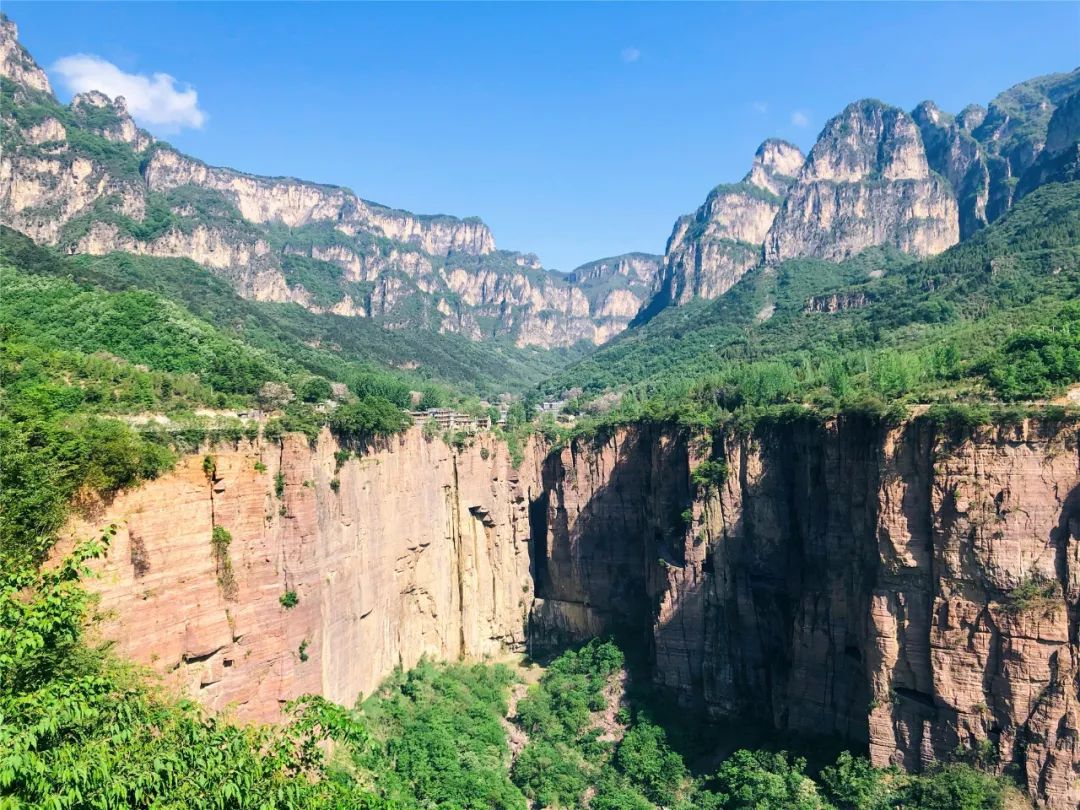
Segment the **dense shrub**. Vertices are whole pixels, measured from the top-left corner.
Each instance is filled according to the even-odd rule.
[[[412,424],[411,418],[396,405],[386,399],[370,396],[355,402],[341,405],[331,415],[329,424],[332,431],[341,439],[360,442],[365,442],[380,437],[392,435],[400,432]]]
[[[363,747],[367,732],[347,711],[317,698],[308,698],[293,706],[291,721],[278,727],[238,726],[200,713],[191,702],[172,703],[142,681],[137,672],[114,659],[106,650],[87,647],[83,634],[91,601],[79,585],[87,561],[104,553],[106,542],[84,543],[58,566],[37,572],[0,567],[0,793],[20,807],[183,807],[195,810],[220,810],[271,806],[288,810],[353,807],[374,810],[380,806],[367,791],[343,778],[329,779],[320,739],[333,738],[343,745]]]
[[[740,810],[745,807],[760,810],[826,810],[830,806],[821,797],[815,784],[805,773],[806,760],[798,758],[793,759],[782,753],[738,750],[721,765],[711,786],[716,798],[716,807],[726,810]]]
[[[323,377],[313,377],[301,384],[298,390],[299,397],[305,402],[312,403],[316,403],[331,399],[333,394],[331,383]]]
[[[391,677],[375,695],[363,704],[363,715],[372,730],[373,746],[355,757],[355,765],[373,776],[378,794],[399,810],[417,810],[438,807],[526,810],[526,802],[520,791],[510,781],[507,770],[509,752],[501,719],[507,708],[506,697],[513,675],[503,666],[436,665],[423,660],[414,670]]]

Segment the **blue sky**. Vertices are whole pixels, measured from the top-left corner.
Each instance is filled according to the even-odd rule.
[[[676,217],[697,207],[715,184],[740,179],[761,139],[780,135],[808,150],[825,121],[852,100],[870,95],[909,109],[927,97],[954,112],[970,101],[984,103],[1014,82],[1043,73],[1073,69],[1080,61],[1080,3],[1034,4],[545,4],[56,4],[6,1],[3,8],[20,27],[21,39],[43,66],[62,68],[52,76],[62,100],[69,98],[64,79],[87,81],[103,63],[60,61],[75,54],[94,54],[124,73],[175,77],[145,82],[148,128],[205,161],[262,174],[286,175],[349,186],[366,199],[419,212],[481,216],[504,248],[537,252],[548,267],[568,269],[591,259],[633,250],[661,252]]]

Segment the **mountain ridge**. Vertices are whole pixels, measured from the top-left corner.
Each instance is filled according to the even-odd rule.
[[[827,123],[807,156],[782,138],[764,140],[740,182],[716,185],[696,212],[677,219],[661,261],[623,256],[589,262],[567,273],[545,269],[534,255],[499,249],[489,227],[478,217],[414,213],[367,200],[345,186],[218,167],[179,151],[135,126],[123,102],[94,91],[77,95],[67,108],[57,103],[46,75],[18,41],[15,24],[5,17],[0,27],[6,153],[0,161],[4,223],[70,253],[104,254],[115,251],[154,256],[189,258],[227,278],[241,295],[260,301],[297,304],[313,312],[371,319],[387,329],[418,329],[541,348],[599,345],[666,308],[721,296],[753,267],[799,257],[841,260],[869,247],[887,244],[914,255],[934,255],[993,221],[1044,178],[1066,174],[1069,157],[1042,155],[1055,109],[1080,87],[1080,70],[1033,78],[1000,92],[985,108],[971,104],[954,116],[925,101],[909,113],[871,98],[852,103]],[[589,274],[603,266],[613,275],[602,282]]]

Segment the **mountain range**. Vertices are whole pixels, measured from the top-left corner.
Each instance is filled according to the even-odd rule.
[[[171,147],[135,125],[123,100],[93,91],[77,95],[66,107],[57,101],[46,74],[19,43],[13,21],[0,22],[3,152],[0,162],[0,222],[69,254],[125,253],[190,259],[226,279],[241,296],[256,301],[298,304],[313,313],[368,319],[388,329],[458,334],[474,341],[552,348],[605,343],[628,326],[670,306],[721,296],[751,268],[802,256],[840,260],[872,246],[888,245],[915,256],[933,256],[998,218],[1023,194],[1048,179],[1076,172],[1077,104],[1062,104],[1080,88],[1080,70],[1032,79],[1001,93],[984,108],[972,104],[954,116],[925,101],[910,114],[872,99],[853,103],[826,124],[807,157],[789,143],[769,139],[758,149],[742,182],[717,186],[698,210],[677,220],[663,256],[631,254],[593,261],[567,274],[545,270],[535,255],[498,249],[490,229],[480,219],[416,214],[367,201],[346,188],[212,167]]]

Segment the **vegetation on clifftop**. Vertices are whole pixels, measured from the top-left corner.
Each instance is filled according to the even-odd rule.
[[[312,437],[332,418],[313,404],[332,395],[331,379],[348,385],[335,426],[352,439],[365,440],[399,431],[409,424],[401,409],[410,404],[410,391],[417,389],[434,401],[451,401],[451,390],[405,373],[389,371],[321,349],[306,347],[297,337],[274,331],[274,326],[209,274],[189,282],[188,291],[205,318],[159,291],[169,285],[159,277],[157,289],[141,289],[116,274],[131,259],[146,273],[153,267],[128,256],[85,261],[65,259],[10,230],[0,229],[0,406],[0,561],[14,566],[38,561],[50,548],[74,501],[90,503],[160,474],[174,462],[176,452],[195,452],[205,441],[257,438],[258,425],[233,419],[211,423],[194,415],[198,409],[281,408],[283,415],[268,427],[268,438],[293,429]],[[156,421],[136,422],[149,413],[169,418],[167,427]],[[252,320],[250,328],[228,328],[246,313]]]

